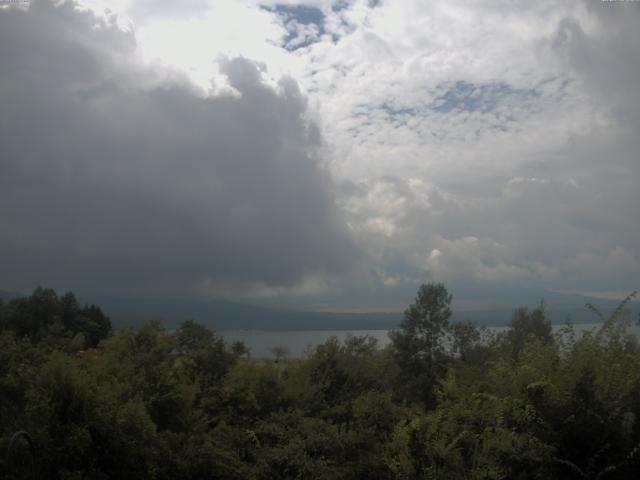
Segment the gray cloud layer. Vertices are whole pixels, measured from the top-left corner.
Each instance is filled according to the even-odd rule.
[[[46,1],[34,1],[29,12],[6,10],[0,12],[0,165],[0,288],[27,289],[37,283],[100,293],[171,292],[179,295],[225,288],[249,288],[253,285],[287,287],[295,285],[311,274],[344,272],[358,255],[332,198],[330,180],[317,153],[322,140],[318,129],[306,119],[306,101],[292,80],[282,80],[276,90],[262,84],[259,69],[248,60],[236,59],[221,62],[231,86],[241,94],[203,98],[179,75],[137,67],[135,37],[118,29],[113,20],[98,18],[67,3],[56,8]]]
[[[427,49],[424,58],[446,57],[440,68],[425,69],[416,75],[402,71],[397,82],[385,83],[385,75],[363,77],[371,88],[351,86],[361,78],[348,74],[343,83],[363,99],[344,119],[338,132],[326,131],[329,137],[349,136],[342,142],[353,159],[348,169],[368,173],[359,177],[346,170],[342,201],[356,231],[374,258],[380,280],[391,291],[429,279],[473,282],[501,288],[515,284],[540,289],[630,292],[640,282],[640,226],[636,220],[640,197],[640,115],[640,97],[637,86],[640,75],[639,29],[640,11],[637,4],[594,2],[538,2],[534,4],[453,2],[465,15],[454,18],[441,36],[453,45]],[[437,82],[432,94],[412,85],[411,80],[427,84],[444,70],[450,80]],[[465,42],[488,25],[496,27],[482,37],[499,49],[497,54],[484,42]],[[387,35],[389,45],[408,37],[412,20],[395,35]],[[432,2],[424,10],[448,11],[445,2]],[[475,61],[452,66],[447,59],[467,56]],[[515,32],[522,42],[511,49],[508,36]],[[438,15],[428,11],[416,17],[435,19]],[[368,65],[371,70],[384,63],[375,60]],[[403,51],[395,46],[393,62]],[[500,27],[514,21],[516,28]],[[363,103],[377,95],[380,100]],[[473,12],[486,23],[476,21]]]
[[[509,285],[565,290],[626,292],[637,287],[640,276],[640,226],[636,219],[640,196],[640,94],[639,7],[629,2],[381,2],[374,8],[365,0],[344,2],[335,10],[329,0],[299,0],[310,8],[259,8],[272,1],[239,3],[191,0],[184,5],[143,1],[124,2],[138,26],[138,38],[116,27],[115,20],[38,0],[30,12],[0,11],[0,202],[0,288],[30,288],[36,282],[67,288],[105,292],[276,294],[279,302],[295,291],[303,302],[393,302],[411,298],[417,284],[430,279],[503,289]],[[197,83],[214,74],[208,59],[233,50],[263,63],[239,59],[218,61],[235,92],[208,98],[180,72],[142,66],[141,51],[189,73]],[[269,65],[269,72],[293,71],[323,125],[323,136],[308,118],[307,101],[291,79],[268,88],[258,65]],[[320,156],[320,150],[339,188],[335,189]]]

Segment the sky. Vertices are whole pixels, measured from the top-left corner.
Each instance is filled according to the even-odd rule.
[[[520,290],[577,293],[620,298],[640,287],[640,27],[640,3],[588,1],[395,1],[121,0],[0,2],[0,290],[28,291],[38,284],[89,295],[224,299],[301,305],[321,309],[384,309],[407,303],[420,283],[438,280],[470,297]]]

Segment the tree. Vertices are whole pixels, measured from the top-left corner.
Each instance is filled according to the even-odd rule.
[[[210,346],[214,339],[214,334],[206,326],[192,320],[187,320],[182,323],[177,332],[177,339],[179,348],[184,352],[187,352],[202,349]]]
[[[93,347],[97,346],[100,341],[108,337],[111,331],[111,323],[109,318],[104,314],[100,308],[92,304],[90,305],[86,305],[80,310],[79,315],[75,322],[78,324],[78,331],[84,334],[88,338],[89,346]]]
[[[192,320],[186,320],[177,331],[177,343],[179,351],[185,356],[184,361],[193,378],[198,378],[203,386],[209,386],[218,383],[236,361],[236,356],[227,350],[224,340],[206,327],[206,326]]]
[[[231,344],[231,352],[238,357],[247,356],[248,359],[250,355],[250,349],[243,341],[239,340],[236,341]]]
[[[288,347],[281,345],[274,345],[270,350],[272,354],[273,354],[275,358],[277,363],[283,360],[289,355],[289,351]]]
[[[481,336],[481,332],[474,323],[467,321],[454,323],[451,327],[452,339],[452,352],[456,355],[464,362],[468,362],[478,356],[474,354],[480,345]]]
[[[539,306],[530,311],[526,307],[521,307],[516,310],[510,323],[505,338],[512,357],[516,358],[523,349],[526,343],[532,340],[536,340],[546,345],[551,343],[553,339],[551,322],[546,316],[545,307],[542,301]]]
[[[108,337],[111,331],[111,321],[96,305],[86,305],[82,308],[73,293],[69,292],[59,298],[53,289],[39,287],[34,290],[31,296],[13,299],[6,305],[0,309],[0,330],[12,330],[17,337],[27,337],[34,342],[45,340],[55,343],[63,344],[74,339],[82,339],[78,342],[73,342],[78,348],[89,347],[95,347],[102,340]]]
[[[394,357],[402,373],[399,386],[406,400],[420,401],[432,406],[434,402],[434,385],[437,378],[437,361],[443,354],[443,338],[449,327],[449,319],[451,315],[450,305],[452,297],[442,283],[428,283],[420,286],[414,303],[407,308],[404,313],[405,317],[398,330],[391,331],[389,335],[394,349]]]

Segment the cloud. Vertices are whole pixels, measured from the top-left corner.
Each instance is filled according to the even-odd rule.
[[[622,291],[637,288],[640,227],[634,220],[640,200],[640,166],[637,161],[640,96],[635,85],[639,77],[636,26],[640,12],[635,6],[600,2],[538,2],[526,5],[509,2],[387,3],[369,12],[367,19],[340,39],[332,50],[314,44],[314,62],[342,67],[327,70],[315,65],[315,75],[304,83],[312,85],[311,101],[317,98],[334,150],[333,173],[356,187],[344,189],[342,201],[359,238],[366,238],[369,251],[376,260],[381,284],[388,278],[403,278],[416,283],[430,279],[473,279],[478,283],[517,283],[545,288],[569,289],[573,283],[584,290],[613,289]],[[381,48],[370,52],[368,32],[373,32]],[[624,257],[625,263],[611,260]]]
[[[142,65],[134,32],[121,30],[115,17],[99,17],[70,3],[55,5],[47,1],[34,1],[28,12],[0,11],[0,104],[0,200],[4,208],[0,223],[0,282],[14,289],[43,284],[105,294],[166,294],[183,295],[272,288],[309,289],[309,276],[338,274],[347,271],[359,255],[333,198],[331,181],[320,156],[322,138],[318,128],[307,116],[307,101],[291,78],[282,78],[275,87],[264,84],[259,66],[243,58],[220,60],[220,70],[236,93],[204,97],[182,73]]]
[[[446,280],[465,278],[477,281],[492,283],[510,281],[518,281],[529,278],[531,272],[527,269],[513,263],[515,259],[511,258],[509,263],[505,261],[505,246],[495,242],[480,239],[476,237],[471,236],[453,240],[438,238],[435,243],[441,248],[433,248],[426,257],[418,260],[420,265],[435,278]]]
[[[108,211],[146,212],[134,222],[164,238],[171,238],[160,224],[174,225],[174,235],[197,231],[191,240],[176,241],[195,258],[213,258],[206,266],[194,260],[163,274],[149,267],[151,283],[199,283],[201,290],[279,298],[299,294],[326,298],[384,298],[394,302],[423,281],[444,279],[502,286],[514,283],[557,290],[620,291],[638,288],[640,227],[635,220],[640,203],[639,128],[640,122],[638,8],[629,2],[468,2],[285,0],[193,0],[177,13],[173,2],[155,2],[119,0],[112,7],[124,14],[95,17],[89,13],[31,12],[29,28],[1,47],[13,60],[2,71],[5,97],[13,108],[0,128],[13,139],[1,147],[22,159],[2,166],[13,204],[36,211],[27,197],[26,180],[59,203],[63,181],[71,192],[83,185],[87,193],[67,193],[69,205],[110,200]],[[19,234],[25,219],[4,220],[3,238],[19,251],[43,237],[60,250],[72,233],[55,238],[42,230]],[[99,242],[79,242],[73,252],[110,251]],[[162,241],[148,257],[181,256]],[[299,250],[276,238],[282,230],[302,241]],[[339,269],[355,256],[363,260],[345,273]],[[279,270],[274,266],[289,258],[284,252],[291,251],[292,267]],[[70,263],[58,263],[49,270],[68,271]],[[33,265],[50,263],[52,249]],[[89,221],[89,232],[99,231],[98,222]],[[96,151],[86,160],[78,160],[87,150]],[[115,258],[123,243],[104,258]],[[47,214],[35,224],[44,225],[52,216]],[[74,232],[81,239],[100,235]],[[37,143],[28,132],[42,132]],[[237,258],[237,250],[256,252]],[[45,147],[51,160],[41,161]],[[260,248],[256,237],[267,237]],[[98,21],[103,28],[87,29]]]
[[[606,196],[606,186],[580,183],[577,179],[533,176],[509,178],[490,195],[450,193],[436,185],[417,178],[386,177],[376,180],[362,180],[349,188],[344,187],[341,202],[357,238],[364,244],[377,269],[379,282],[388,287],[434,280],[452,282],[469,281],[494,285],[516,282],[523,286],[551,289],[580,289],[592,291],[617,285],[620,290],[633,289],[640,270],[637,248],[638,228],[628,217],[633,207],[629,202],[632,189],[616,202],[621,211],[612,211],[612,196]]]

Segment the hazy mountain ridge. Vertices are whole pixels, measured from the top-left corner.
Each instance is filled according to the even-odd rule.
[[[196,320],[216,330],[367,330],[396,328],[403,317],[403,312],[323,312],[298,310],[227,301],[202,301],[179,299],[88,297],[79,296],[81,303],[93,303],[101,307],[116,327],[127,325],[139,325],[151,319],[161,320],[167,328],[174,328],[187,319]],[[537,297],[544,300],[548,316],[554,324],[564,323],[568,317],[575,323],[593,323],[598,321],[598,317],[584,307],[587,302],[593,304],[606,315],[614,311],[621,301],[590,297],[576,294],[563,294],[552,292],[547,292]],[[479,325],[494,326],[504,326],[508,324],[516,308],[522,306],[534,308],[540,300],[523,301],[519,298],[515,300],[501,299],[495,301],[496,307],[484,305],[480,308],[465,307],[456,309],[454,304],[452,322],[469,320]],[[6,301],[24,295],[16,292],[0,291],[0,298]],[[630,303],[631,319],[636,320],[640,312],[638,302]]]
[[[102,307],[111,317],[115,325],[136,324],[152,318],[160,319],[168,326],[173,327],[188,319],[199,321],[217,330],[242,329],[275,330],[346,330],[387,329],[396,328],[403,317],[403,312],[371,312],[355,313],[319,312],[270,307],[225,301],[208,302],[174,299],[115,299],[99,298],[91,301]],[[588,323],[597,322],[598,318],[584,306],[587,302],[597,306],[605,315],[613,311],[619,304],[619,300],[608,300],[576,295],[566,295],[549,292],[544,297],[548,316],[554,324],[564,323],[568,317],[575,323]],[[453,308],[452,322],[469,320],[481,325],[494,326],[503,326],[508,324],[516,308],[520,306],[534,307],[540,302],[534,300],[525,303],[515,302],[510,306],[496,308],[460,309]],[[634,320],[638,315],[638,304],[631,304],[631,315]]]

